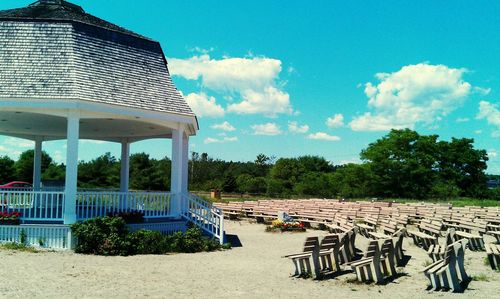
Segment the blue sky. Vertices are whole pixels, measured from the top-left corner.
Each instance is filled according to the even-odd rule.
[[[228,160],[253,160],[258,153],[286,157],[308,154],[323,156],[335,163],[357,162],[361,149],[393,128],[409,127],[423,134],[439,134],[444,141],[454,137],[475,138],[476,147],[488,150],[490,159],[488,172],[500,174],[500,77],[500,47],[500,1],[191,1],[73,0],[89,13],[160,41],[168,60],[173,79],[199,117],[201,130],[191,141],[191,150]],[[87,160],[109,151],[118,156],[119,148],[117,144],[84,142],[80,148],[80,158]],[[138,142],[131,147],[133,152],[145,151],[158,158],[170,154],[170,142],[163,140]],[[16,155],[31,144],[10,138],[0,138],[0,154]],[[49,142],[43,147],[59,160],[64,159],[64,142]],[[2,0],[0,9],[24,6],[32,1]]]

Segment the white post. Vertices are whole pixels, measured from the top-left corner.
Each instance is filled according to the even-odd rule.
[[[64,224],[71,224],[76,222],[76,210],[77,188],[78,162],[79,129],[79,115],[74,113],[69,113],[67,120],[67,142],[66,165],[65,190]]]
[[[127,140],[123,140],[121,144],[121,165],[120,186],[120,192],[128,192],[129,186],[129,176],[130,166],[129,164],[130,160],[129,156],[130,150],[130,144]]]
[[[33,190],[36,191],[40,191],[41,187],[41,173],[42,151],[42,138],[37,138],[35,141],[34,157],[33,174]]]
[[[189,153],[189,138],[187,135],[183,134],[182,159],[182,183],[181,192],[187,194],[188,192],[188,183]]]
[[[172,151],[171,174],[171,196],[172,194],[171,214],[175,217],[181,216],[182,208],[181,204],[182,196],[182,176],[183,168],[182,164],[183,156],[183,128],[179,127],[181,128],[172,130]]]

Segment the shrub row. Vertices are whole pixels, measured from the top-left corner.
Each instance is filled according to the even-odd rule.
[[[177,232],[172,235],[164,235],[157,231],[141,230],[134,232],[129,231],[123,218],[119,217],[108,217],[96,218],[81,222],[72,225],[71,229],[77,240],[77,244],[75,248],[75,252],[84,254],[107,255],[118,255],[153,254],[161,254],[177,252],[185,252],[190,253],[204,251],[212,251],[229,247],[227,246],[221,246],[217,240],[203,236],[201,230],[197,228],[189,228],[185,233],[181,232]]]

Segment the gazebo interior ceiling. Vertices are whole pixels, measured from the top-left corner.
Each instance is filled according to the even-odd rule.
[[[172,131],[170,128],[156,124],[149,123],[138,120],[107,118],[93,119],[87,118],[80,120],[80,139],[89,139],[119,142],[126,138],[132,141],[154,138],[170,138]],[[32,139],[38,137],[42,137],[46,140],[51,140],[66,139],[66,131],[67,123],[66,118],[50,115],[25,112],[11,111],[0,111],[0,134],[10,136]]]

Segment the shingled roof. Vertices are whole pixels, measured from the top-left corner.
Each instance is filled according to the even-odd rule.
[[[171,80],[164,54],[159,43],[123,28],[86,13],[81,7],[61,0],[40,0],[24,8],[0,11],[0,98],[33,100],[50,99],[76,99],[163,112],[169,112],[195,116]]]

